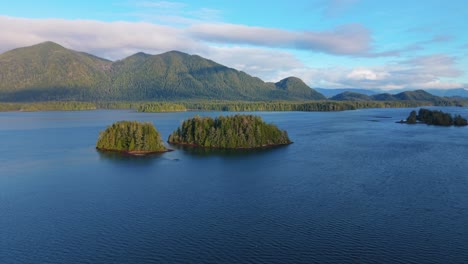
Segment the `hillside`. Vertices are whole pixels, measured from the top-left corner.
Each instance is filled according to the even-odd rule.
[[[417,90],[415,91],[407,91],[396,94],[382,93],[369,96],[364,94],[357,93],[351,92],[346,92],[338,94],[329,99],[339,101],[369,101],[392,102],[426,102],[429,104],[442,106],[455,105],[463,105],[467,102],[463,99],[441,97],[433,95],[423,90]]]
[[[398,100],[404,100],[423,101],[434,101],[441,100],[441,98],[437,96],[431,94],[423,90],[417,90],[413,91],[407,91],[399,93],[393,96]]]
[[[196,99],[239,100],[313,100],[324,99],[324,96],[310,88],[298,78],[287,78],[275,84],[265,82],[244,72],[233,69],[196,55],[190,55],[177,51],[173,51],[157,55],[138,53],[119,61],[113,62],[88,54],[67,49],[53,42],[47,42],[32,46],[13,50],[0,54],[0,101],[46,101],[51,100],[108,101],[112,100],[121,101]]]
[[[367,95],[374,95],[379,93],[379,91],[375,89],[368,89],[350,88],[315,88],[316,91],[322,94],[328,98],[330,98],[344,92],[350,92],[362,94]]]
[[[92,96],[95,92],[96,87],[110,87],[110,79],[106,73],[111,66],[111,62],[94,56],[89,54],[69,50],[57,44],[50,42],[45,42],[32,47],[20,48],[6,52],[0,55],[0,99],[7,101],[32,101],[53,100],[66,98],[71,100]]]
[[[372,100],[370,96],[363,94],[355,92],[345,92],[338,94],[330,98],[330,100],[345,101],[370,101]]]
[[[285,91],[287,96],[293,99],[299,99],[309,98],[313,100],[325,100],[326,98],[325,96],[307,86],[302,80],[296,77],[288,77],[274,84],[280,90],[278,96],[279,97],[283,96],[280,91]]]

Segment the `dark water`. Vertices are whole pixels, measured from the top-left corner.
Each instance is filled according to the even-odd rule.
[[[296,112],[256,113],[287,130],[294,144],[285,147],[249,152],[213,152],[176,149],[172,152],[149,158],[138,158],[100,154],[93,149],[99,131],[116,120],[144,120],[153,122],[165,139],[183,120],[196,113],[141,114],[128,111],[52,112],[32,113],[0,113],[0,263],[288,263],[468,263],[468,128],[453,128],[395,124],[397,120],[404,119],[411,109],[374,109],[331,113],[308,113]],[[446,108],[445,111],[468,116],[468,108]],[[215,116],[221,113],[203,113],[199,115]]]

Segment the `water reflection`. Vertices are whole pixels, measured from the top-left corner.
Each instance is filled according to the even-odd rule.
[[[274,152],[279,151],[288,147],[290,145],[271,146],[271,147],[251,149],[223,149],[207,148],[190,146],[182,145],[178,145],[170,144],[171,148],[177,151],[183,151],[190,155],[201,157],[217,156],[228,157],[239,157],[256,156],[270,153]]]
[[[156,153],[145,155],[139,156],[116,152],[110,152],[95,150],[98,152],[100,160],[107,161],[114,163],[125,164],[131,164],[150,165],[154,163],[164,155],[166,153]]]

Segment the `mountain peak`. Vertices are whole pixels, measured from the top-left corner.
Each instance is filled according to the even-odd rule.
[[[290,76],[274,84],[277,88],[285,91],[289,94],[300,99],[307,99],[322,100],[326,99],[325,96],[324,96],[308,86],[299,78],[291,76]]]
[[[173,50],[160,54],[163,55],[173,55],[186,56],[190,56],[190,54],[175,50]]]
[[[38,44],[27,47],[25,48],[36,48],[42,50],[65,50],[66,48],[54,42],[50,41],[46,41]]]
[[[48,41],[33,46],[21,48],[0,55],[0,74],[5,77],[0,80],[0,100],[9,101],[72,100],[122,100],[126,101],[190,99],[249,100],[319,100],[325,98],[296,77],[289,77],[276,84],[266,83],[260,79],[243,72],[225,66],[197,55],[192,55],[175,50],[157,55],[151,55],[140,52],[124,59],[112,62],[84,53],[65,48],[56,43]]]

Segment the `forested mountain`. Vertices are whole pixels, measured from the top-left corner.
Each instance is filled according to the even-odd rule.
[[[344,101],[369,101],[373,100],[370,96],[363,94],[355,92],[345,92],[338,94],[330,98],[331,100]]]
[[[382,92],[376,89],[370,89],[350,88],[315,88],[316,91],[322,94],[328,98],[330,98],[342,93],[347,92],[357,93],[367,95],[374,95],[379,93]]]
[[[46,42],[30,47],[20,48],[9,51],[0,55],[0,100],[11,101],[36,101],[66,99],[77,99],[86,98],[94,96],[100,87],[110,87],[110,80],[108,72],[111,66],[112,62],[88,54],[70,50],[52,42]]]
[[[275,82],[275,86],[282,91],[286,92],[288,97],[296,99],[300,99],[309,98],[315,100],[325,100],[326,98],[325,96],[307,86],[302,80],[296,77],[288,77],[276,83]],[[280,92],[278,96],[283,96]]]
[[[435,105],[455,105],[462,104],[462,100],[458,100],[454,98],[441,97],[433,95],[423,90],[417,90],[413,91],[407,91],[392,95],[393,94],[386,93],[378,94],[370,96],[358,93],[351,92],[347,92],[341,93],[331,98],[331,100],[342,101],[380,101],[384,102],[395,101],[410,101],[429,102]]]
[[[173,51],[158,55],[153,55],[138,53],[119,61],[113,62],[88,54],[67,49],[53,42],[47,42],[32,46],[13,50],[0,54],[0,101],[32,101],[65,100],[93,101],[98,100],[123,100],[130,101],[153,100],[198,99],[248,100],[310,100],[325,99],[322,95],[312,89],[297,78],[287,78],[275,84],[265,82],[244,72],[233,69],[196,55],[190,55],[177,51]]]

